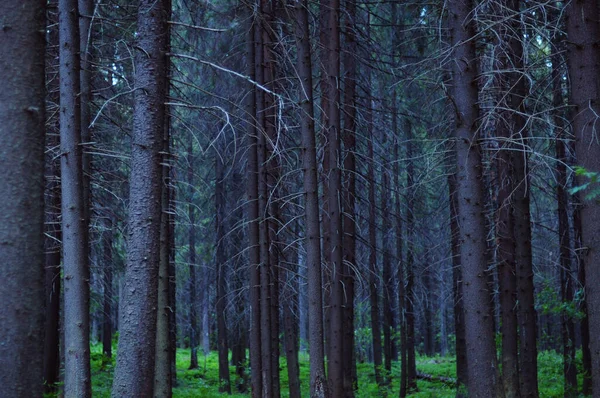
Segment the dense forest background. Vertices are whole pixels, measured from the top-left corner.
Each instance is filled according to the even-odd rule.
[[[600,205],[597,200],[600,147],[596,126],[600,111],[600,8],[597,0],[548,1],[240,0],[6,0],[0,3],[0,140],[0,208],[0,297],[0,381],[2,396],[129,397],[214,396],[220,393],[270,397],[440,396],[477,397],[600,396]]]

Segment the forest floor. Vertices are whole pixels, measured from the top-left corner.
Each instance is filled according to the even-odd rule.
[[[221,397],[225,395],[218,392],[218,360],[216,352],[211,352],[208,356],[198,355],[199,369],[189,370],[190,353],[189,349],[177,349],[177,375],[178,385],[173,391],[173,396],[179,398],[203,397],[201,398]],[[434,381],[418,380],[419,391],[410,395],[410,397],[455,398],[455,393],[452,387],[444,383],[443,378],[455,378],[455,357],[429,357],[417,356],[417,368],[419,373],[433,376]],[[562,374],[562,360],[560,355],[554,352],[542,352],[539,356],[539,375],[540,397],[563,397]],[[399,363],[393,363],[391,386],[382,391],[377,389],[372,363],[358,363],[359,389],[355,398],[380,397],[398,397],[398,379],[400,372]],[[103,367],[102,345],[93,345],[92,350],[92,363],[93,397],[110,397],[110,391],[115,360],[105,358]],[[309,373],[308,364],[308,355],[301,353],[300,360],[302,397],[308,397],[308,377]],[[287,397],[287,371],[285,358],[281,358],[281,375],[282,397]],[[232,392],[236,390],[237,377],[233,366],[230,370],[232,385]],[[234,394],[230,397],[237,398],[248,398],[249,394]],[[578,359],[578,365],[582,364],[579,352]],[[581,376],[578,384],[581,386]]]

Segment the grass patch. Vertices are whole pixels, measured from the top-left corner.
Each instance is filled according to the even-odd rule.
[[[218,392],[218,356],[216,352],[212,352],[206,356],[198,354],[199,369],[188,369],[190,361],[190,349],[177,349],[177,385],[173,390],[173,396],[177,398],[216,398],[225,395]],[[563,397],[562,356],[555,352],[549,351],[538,354],[538,374],[540,397]],[[371,363],[357,363],[357,371],[359,388],[356,398],[387,397],[398,396],[400,368],[399,362],[393,362],[391,376],[391,384],[382,388],[376,385],[374,368]],[[96,344],[91,347],[92,386],[94,397],[109,398],[116,359],[103,357],[101,344]],[[456,359],[452,357],[431,357],[417,356],[417,368],[419,372],[438,377],[455,378]],[[453,388],[440,381],[417,380],[418,391],[410,394],[411,397],[430,398],[455,398],[455,392]],[[300,353],[300,373],[302,396],[309,397],[309,359],[307,353]],[[285,398],[289,397],[286,359],[282,357],[280,361],[281,395]],[[232,384],[233,398],[249,397],[249,394],[236,393],[237,377],[234,367],[230,367],[230,372]],[[577,360],[578,370],[581,374],[581,353],[578,353]],[[579,373],[579,387],[583,379]]]

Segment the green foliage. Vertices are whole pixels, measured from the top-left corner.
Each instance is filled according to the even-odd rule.
[[[218,390],[218,357],[216,351],[199,358],[200,368],[189,370],[190,349],[179,349],[177,353],[177,376],[178,384],[173,390],[173,396],[179,398],[215,398],[224,396]],[[562,356],[554,351],[540,352],[538,359],[538,376],[541,397],[563,397],[562,366]],[[356,398],[369,398],[383,396],[397,396],[399,391],[398,378],[401,370],[398,362],[393,362],[389,386],[378,387],[376,383],[373,363],[357,363],[357,372],[359,389],[356,394]],[[115,362],[114,358],[106,359],[102,353],[102,345],[96,344],[91,347],[93,393],[94,397],[109,398]],[[435,377],[456,378],[456,357],[433,357],[417,356],[417,368],[419,372]],[[418,390],[409,397],[434,398],[453,398],[456,394],[454,388],[441,381],[417,380]],[[300,365],[300,375],[302,396],[309,397],[309,374],[308,355],[302,351],[299,355]],[[286,359],[281,357],[281,374],[282,397],[289,397]],[[238,383],[234,367],[230,367],[232,382],[233,398],[247,398],[249,394],[236,393],[235,387]],[[580,386],[582,367],[581,351],[578,351],[576,359]],[[55,398],[52,394],[44,398]]]
[[[585,168],[578,166],[575,169],[575,174],[581,179],[586,181],[580,185],[575,186],[568,191],[572,194],[577,194],[575,193],[586,191],[584,198],[587,200],[596,200],[600,196],[599,173],[586,170]]]

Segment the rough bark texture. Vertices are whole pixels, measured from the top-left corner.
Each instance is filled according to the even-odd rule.
[[[225,229],[224,219],[225,213],[224,173],[224,166],[220,154],[215,154],[215,200],[216,220],[215,224],[216,228],[216,252],[217,288],[216,303],[218,356],[219,368],[219,392],[231,393],[231,385],[229,372],[228,353],[227,327],[225,318],[226,300],[226,296],[225,263],[226,259],[224,243]]]
[[[369,281],[370,307],[371,328],[372,336],[373,362],[376,382],[379,385],[383,384],[381,373],[382,363],[382,353],[381,330],[379,303],[379,291],[381,288],[379,281],[379,274],[377,264],[377,239],[376,196],[375,163],[373,145],[373,118],[372,101],[369,89],[367,89],[368,92],[366,96],[368,101],[366,117],[367,121],[369,134],[368,138],[368,170],[369,190],[368,194],[369,200]],[[370,78],[368,78],[368,84],[370,87]]]
[[[110,218],[106,220],[103,245],[104,245],[103,283],[104,292],[103,293],[103,318],[102,333],[103,355],[108,358],[112,358],[112,310],[113,290],[112,286],[113,280],[113,258],[112,254],[113,236],[113,224],[111,219]]]
[[[354,299],[355,295],[356,243],[355,205],[356,201],[356,158],[355,154],[356,148],[356,64],[354,58],[358,48],[355,35],[356,4],[349,1],[346,5],[346,12],[345,49],[343,62],[345,71],[344,80],[344,129],[343,133],[344,155],[344,173],[345,189],[344,194],[343,243],[344,263],[343,274],[346,295],[344,309],[344,350],[343,354],[344,376],[344,397],[349,398],[354,397],[354,392],[358,387],[358,379],[357,375],[354,336]]]
[[[528,161],[528,145],[527,138],[529,134],[526,118],[525,99],[528,93],[524,65],[524,53],[522,41],[523,32],[518,16],[512,19],[509,46],[509,51],[514,71],[509,75],[510,81],[509,106],[513,111],[511,117],[511,128],[512,140],[516,145],[516,151],[511,151],[511,161],[513,168],[513,182],[512,203],[514,218],[515,252],[518,309],[517,314],[519,329],[519,350],[520,394],[524,397],[538,397],[537,366],[537,316],[535,311],[532,248],[532,238],[530,208],[530,191]],[[518,15],[520,11],[520,0],[508,0],[508,8]]]
[[[314,111],[311,56],[310,49],[307,1],[296,2],[296,35],[298,55],[298,72],[302,89],[302,96],[300,101],[302,110],[301,115],[302,150],[304,199],[305,209],[305,237],[308,295],[309,337],[310,357],[309,361],[310,369],[310,396],[318,398],[329,397],[324,366],[323,323],[323,307],[319,213],[318,183],[317,178],[316,144],[314,118]]]
[[[262,397],[261,373],[260,307],[260,258],[259,235],[258,178],[257,130],[255,125],[257,96],[255,87],[251,84],[246,106],[247,117],[251,120],[246,123],[248,146],[247,193],[248,197],[247,209],[248,225],[249,259],[250,301],[251,312],[250,317],[250,341],[251,394],[253,398]],[[251,79],[255,80],[256,73],[255,64],[255,34],[254,17],[249,17],[248,37],[246,44],[246,58],[248,74]],[[249,14],[253,11],[248,9]]]
[[[497,96],[498,115],[496,121],[496,137],[500,148],[496,154],[495,162],[497,171],[494,189],[497,193],[497,205],[495,211],[495,226],[497,265],[497,271],[501,322],[500,327],[502,338],[501,360],[502,364],[502,385],[505,398],[519,397],[518,341],[517,296],[516,261],[515,256],[516,249],[513,208],[512,204],[513,180],[512,153],[515,149],[511,139],[514,125],[511,112],[507,110],[510,105],[506,103],[507,91],[510,99],[512,83],[505,74],[498,74],[495,79],[500,90]],[[515,63],[511,54],[503,44],[511,41],[512,31],[507,24],[498,23],[498,39],[496,52],[497,66],[500,70],[505,70]],[[503,4],[499,3],[498,15],[502,15]]]
[[[169,270],[170,254],[172,249],[169,237],[169,215],[170,201],[169,178],[170,168],[168,164],[168,156],[170,149],[170,130],[168,118],[165,116],[163,151],[162,180],[163,184],[161,196],[161,203],[162,209],[161,213],[160,236],[159,272],[157,308],[156,355],[155,367],[154,398],[170,398],[172,394],[172,373],[171,358],[173,351],[171,347],[170,330],[170,317],[171,309],[169,305],[170,284],[169,279]]]
[[[120,338],[112,394],[114,398],[126,396],[151,397],[154,393],[155,349],[161,213],[161,166],[164,128],[166,87],[166,54],[168,40],[167,19],[168,14],[165,0],[140,0],[135,60],[136,70],[135,79],[134,116],[130,186],[129,235],[126,266],[119,313]]]
[[[572,1],[567,7],[567,22],[568,50],[567,57],[571,87],[572,117],[577,163],[590,172],[600,172],[600,145],[597,140],[597,116],[600,112],[600,90],[598,76],[600,72],[600,53],[598,49],[599,28],[598,23],[598,3],[594,0]],[[581,207],[582,247],[582,259],[585,265],[585,287],[589,322],[592,371],[592,390],[595,395],[600,394],[600,340],[596,337],[600,335],[600,269],[597,265],[600,261],[600,205],[596,200],[583,202]]]
[[[3,127],[0,131],[0,166],[4,176],[0,180],[0,198],[2,210],[0,217],[0,269],[3,279],[0,289],[2,304],[0,312],[0,380],[3,395],[15,397],[43,396],[43,366],[43,328],[44,306],[43,208],[44,134],[44,35],[45,1],[5,1],[0,3],[0,7],[4,28],[0,34],[0,76],[4,86],[0,93],[0,121]]]
[[[568,209],[567,174],[566,137],[562,112],[563,100],[561,75],[559,70],[560,58],[559,54],[553,54],[551,58],[552,64],[553,98],[553,116],[555,128],[556,168],[557,190],[557,203],[559,243],[561,298],[562,302],[567,304],[573,301],[574,288],[573,284],[575,280],[573,276],[571,255],[572,251]],[[577,371],[575,361],[576,346],[575,341],[575,326],[573,318],[567,313],[562,313],[563,366],[564,386],[564,397],[577,396]]]
[[[84,199],[81,138],[80,89],[80,61],[78,13],[77,0],[59,0],[60,92],[61,169],[63,247],[64,313],[65,370],[64,388],[65,396],[91,397],[91,381],[89,335],[89,274],[87,221]]]
[[[471,14],[473,5],[470,0],[449,3],[449,26],[452,38],[453,61],[451,62],[453,83],[452,98],[455,109],[455,130],[457,161],[457,189],[461,263],[463,274],[463,299],[465,311],[465,330],[468,365],[469,397],[480,398],[496,396],[497,375],[493,320],[490,310],[486,266],[486,228],[484,214],[481,155],[477,139],[479,135],[477,123],[478,111],[477,105],[478,97],[476,80],[477,76],[477,63],[474,22]]]
[[[453,273],[453,293],[454,319],[456,342],[456,371],[457,377],[456,382],[457,398],[462,398],[467,397],[466,389],[468,382],[465,330],[464,315],[464,308],[462,298],[462,284],[463,286],[460,258],[460,233],[458,221],[457,185],[455,172],[448,175],[448,181],[450,201],[450,218],[451,246]]]
[[[190,141],[188,147],[188,167],[187,174],[189,190],[188,191],[188,217],[190,225],[188,236],[188,250],[189,258],[188,265],[190,277],[189,278],[189,318],[190,322],[189,327],[190,359],[189,369],[198,369],[198,363],[197,348],[199,344],[198,331],[197,294],[197,269],[198,267],[196,259],[196,226],[194,196],[195,189],[193,176],[194,164],[193,141],[193,137],[190,136]],[[203,295],[207,295],[203,288]],[[203,283],[208,282],[203,280]]]
[[[44,393],[52,393],[58,390],[60,367],[60,333],[61,281],[61,243],[62,239],[60,221],[61,193],[60,182],[60,159],[56,157],[59,144],[59,115],[55,112],[46,122],[45,190],[45,236],[44,243],[45,265],[45,304],[44,359]],[[58,79],[55,77],[58,73],[58,16],[56,12],[52,13],[48,12],[47,30],[46,67],[46,100],[58,107],[59,99]],[[57,0],[50,3],[56,9]],[[51,47],[55,51],[50,51]]]
[[[411,192],[406,198],[407,206],[406,214],[407,236],[406,282],[404,306],[405,304],[406,330],[406,354],[407,360],[406,381],[407,393],[417,389],[417,377],[415,347],[415,321],[414,304],[415,300],[414,283],[414,203],[415,199],[414,190],[414,173],[412,133],[412,124],[408,117],[405,121],[406,150],[407,192]]]

